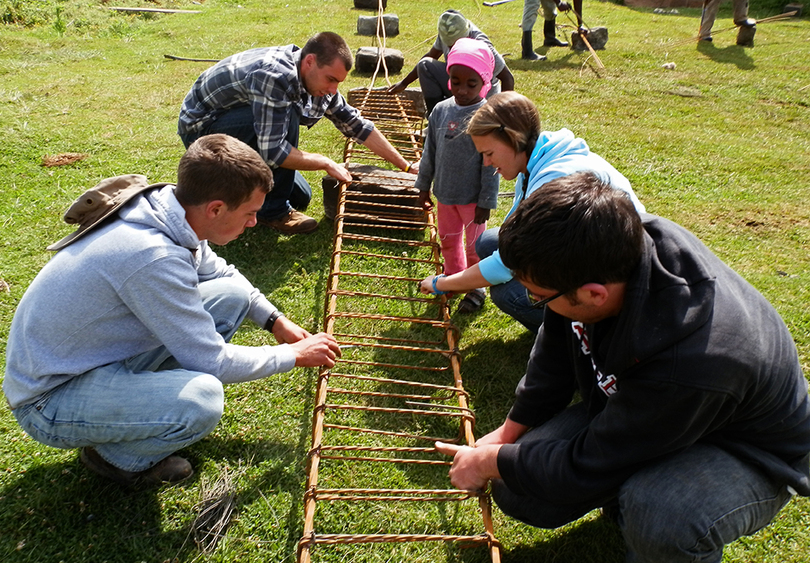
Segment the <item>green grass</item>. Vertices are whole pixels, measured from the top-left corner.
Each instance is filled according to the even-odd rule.
[[[684,9],[674,16],[600,2],[585,3],[585,22],[609,27],[610,40],[599,56],[606,68],[598,71],[587,55],[563,49],[548,50],[549,61],[531,64],[518,60],[521,1],[487,9],[472,0],[451,3],[489,34],[515,73],[517,89],[537,102],[546,129],[568,127],[628,176],[648,210],[686,225],[771,300],[793,333],[805,372],[810,374],[810,64],[810,26],[806,18],[760,25],[754,50],[734,46],[734,32],[718,33],[712,46],[699,49],[687,40],[696,35],[700,11]],[[160,6],[202,11],[196,15],[136,15],[117,13],[89,0],[0,1],[0,254],[0,325],[0,363],[16,303],[49,255],[43,248],[71,230],[59,217],[77,195],[106,176],[140,172],[153,181],[173,181],[182,146],[175,133],[178,105],[206,63],[168,61],[163,54],[195,58],[220,58],[250,47],[303,42],[314,32],[329,28],[343,35],[354,49],[372,42],[354,34],[358,12],[349,0],[209,0],[205,3],[163,2]],[[201,476],[186,485],[143,493],[127,492],[102,482],[81,466],[75,452],[50,449],[27,439],[7,410],[0,412],[0,559],[10,562],[293,561],[303,522],[302,502],[316,372],[300,369],[270,379],[227,388],[225,418],[213,434],[185,451]],[[316,234],[291,238],[258,228],[221,250],[299,324],[315,331],[323,324],[323,299],[331,242],[331,224],[325,220]],[[477,416],[477,435],[490,431],[504,419],[531,346],[530,336],[488,303],[481,315],[455,319],[462,330],[463,378]],[[495,509],[495,527],[507,562],[617,562],[623,560],[623,544],[618,530],[593,514],[558,531],[533,530],[504,517]],[[768,528],[727,547],[724,562],[804,562],[810,539],[810,501],[795,499]],[[188,534],[203,483],[228,470],[237,488],[237,512],[225,539],[212,555],[201,555]],[[430,48],[438,15],[448,2],[391,0],[388,11],[400,16],[401,34],[387,41],[406,55],[406,71]],[[484,561],[486,552],[438,546],[316,548],[319,561]],[[395,515],[382,508],[358,511],[356,528],[373,528],[379,520],[406,521],[427,527],[439,522],[465,531],[480,526],[475,511],[412,510]],[[326,121],[302,135],[302,148],[340,159],[344,141]],[[76,151],[89,156],[73,166],[41,167],[43,156]],[[236,335],[243,344],[272,344],[272,336],[250,325]],[[385,477],[413,483],[433,482],[442,475],[385,471]],[[337,504],[324,521],[354,527]],[[369,85],[369,78],[352,72],[342,89]],[[715,29],[730,27],[730,6],[724,5]],[[754,4],[750,15],[761,19],[778,12]],[[491,224],[498,224],[509,205],[504,198]],[[322,218],[319,189],[310,214]],[[306,173],[314,187],[320,184],[320,174]],[[662,69],[664,62],[676,62],[676,70]]]

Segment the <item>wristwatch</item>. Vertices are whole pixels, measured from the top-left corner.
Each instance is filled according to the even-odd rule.
[[[277,310],[271,313],[266,322],[264,326],[264,329],[271,332],[275,323],[279,318],[284,316],[284,314]]]

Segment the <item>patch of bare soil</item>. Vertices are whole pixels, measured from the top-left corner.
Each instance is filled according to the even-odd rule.
[[[45,155],[43,158],[42,165],[46,167],[51,167],[69,165],[87,158],[89,155],[81,153],[62,153],[55,155]]]

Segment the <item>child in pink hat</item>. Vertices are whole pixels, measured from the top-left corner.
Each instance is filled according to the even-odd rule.
[[[499,178],[494,168],[485,166],[470,137],[465,133],[468,120],[483,103],[491,84],[495,61],[492,52],[485,42],[462,37],[456,41],[447,57],[448,84],[452,97],[437,104],[429,116],[429,125],[418,175],[415,185],[420,191],[420,202],[427,210],[434,206],[430,198],[431,185],[437,200],[437,216],[445,276],[457,273],[477,263],[479,259],[475,251],[475,242],[484,231],[492,209],[496,208]],[[479,288],[468,292],[459,304],[458,312],[467,313],[479,310],[485,301],[485,291]]]

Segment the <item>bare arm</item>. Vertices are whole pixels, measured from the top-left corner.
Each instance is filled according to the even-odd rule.
[[[418,77],[417,67],[415,65],[412,70],[402,79],[388,89],[388,93],[398,93],[404,91],[406,87],[419,78]],[[437,60],[442,56],[442,51],[441,51],[432,47],[422,58],[431,58]]]
[[[418,162],[412,163],[406,160],[390,143],[379,131],[375,128],[363,143],[368,148],[377,155],[383,158],[401,170],[411,172],[415,174],[418,170]]]
[[[503,70],[496,76],[501,82],[501,91],[510,91],[514,90],[514,86],[515,82],[514,77],[508,67],[504,66]]]
[[[477,288],[488,287],[492,285],[483,276],[480,271],[478,264],[473,266],[454,275],[439,278],[436,283],[436,289],[443,292],[457,292],[455,293],[467,292]],[[433,279],[437,276],[429,276],[420,282],[419,290],[424,294],[433,294]]]
[[[485,445],[498,444],[510,444],[516,442],[518,438],[524,434],[530,428],[526,426],[513,421],[507,418],[501,426],[495,430],[484,436],[475,443],[476,447]]]
[[[284,316],[280,316],[276,320],[272,327],[271,331],[276,339],[281,344],[290,344],[312,336],[310,333]]]
[[[342,182],[350,182],[352,178],[350,174],[344,167],[325,156],[317,153],[308,153],[293,147],[289,154],[283,161],[280,166],[286,169],[299,170],[323,170],[333,177]]]

